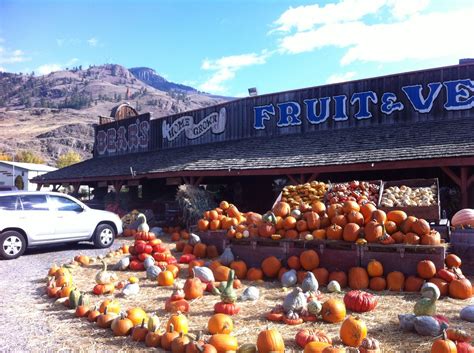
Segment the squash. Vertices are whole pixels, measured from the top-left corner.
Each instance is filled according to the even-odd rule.
[[[463,320],[470,322],[474,322],[474,305],[470,305],[465,307],[460,311],[460,318]]]
[[[441,334],[441,327],[438,321],[434,318],[430,316],[417,316],[414,320],[414,325],[415,331],[419,334],[423,336],[431,336],[435,337]]]
[[[344,301],[346,308],[352,311],[357,312],[365,312],[373,310],[376,308],[378,302],[376,297],[369,293],[358,290],[352,290],[347,293],[344,297]]]
[[[331,298],[323,303],[321,312],[322,318],[325,322],[335,323],[343,321],[346,315],[346,308],[343,302],[336,298]]]
[[[295,341],[299,347],[304,348],[308,343],[313,342],[325,342],[331,344],[332,344],[332,340],[331,339],[324,331],[316,329],[310,329],[306,328],[298,331],[295,337]]]
[[[367,334],[367,328],[364,322],[359,317],[350,316],[346,319],[345,319],[340,328],[340,338],[344,344],[353,347],[357,347],[361,345],[362,341],[366,338]]]
[[[302,282],[301,287],[303,291],[303,292],[307,293],[308,292],[313,292],[313,293],[318,291],[319,286],[318,282],[316,278],[312,272],[307,272]]]
[[[283,274],[281,278],[281,282],[283,287],[290,287],[296,284],[297,282],[297,274],[295,270],[293,269],[289,271],[288,271]]]
[[[101,262],[102,264],[102,268],[96,275],[95,279],[97,284],[109,284],[118,279],[116,274],[107,271],[107,266],[106,262],[102,260]]]
[[[452,226],[456,227],[460,227],[469,226],[474,227],[474,209],[470,209],[466,208],[467,209],[462,209],[454,214],[451,221]]]

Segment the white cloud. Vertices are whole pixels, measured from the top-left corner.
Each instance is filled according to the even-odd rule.
[[[87,42],[91,47],[95,47],[99,44],[99,40],[97,38],[93,37],[89,39],[88,38]]]
[[[6,72],[6,69],[5,68],[0,66],[0,72]]]
[[[224,93],[228,90],[224,85],[225,82],[234,78],[237,71],[245,67],[263,64],[267,61],[265,60],[272,54],[264,51],[260,54],[253,53],[229,56],[214,60],[205,59],[201,66],[202,69],[210,71],[214,71],[214,74],[205,82],[199,86],[199,89],[206,92],[219,93]]]
[[[326,47],[336,47],[346,49],[340,61],[342,65],[347,65],[357,61],[372,62],[394,62],[409,59],[423,60],[430,59],[449,58],[455,63],[459,57],[474,56],[474,47],[468,44],[468,34],[472,32],[472,19],[474,15],[474,4],[462,9],[440,12],[421,13],[428,4],[428,0],[386,0],[387,8],[393,16],[394,20],[388,22],[383,18],[377,23],[363,23],[362,11],[352,17],[360,20],[345,20],[350,17],[339,13],[339,22],[329,19],[319,18],[316,22],[314,18],[309,22],[303,18],[300,26],[297,22],[281,22],[281,28],[290,30],[294,28],[298,30],[286,34],[281,38],[279,47],[280,53],[293,54],[312,51]],[[350,3],[350,0],[345,0],[333,6]],[[310,23],[312,28],[308,29]]]
[[[10,50],[6,48],[0,46],[0,64],[13,64],[27,61],[31,60],[30,58],[25,56],[25,53],[21,50],[15,49],[17,50]]]
[[[328,78],[325,82],[329,84],[343,82],[348,81],[355,77],[356,76],[356,72],[354,72],[350,71],[352,72],[348,72],[341,74],[339,74],[337,73],[330,76]]]
[[[40,66],[35,69],[35,74],[44,75],[49,74],[49,73],[62,70],[62,66],[58,64],[45,64]]]

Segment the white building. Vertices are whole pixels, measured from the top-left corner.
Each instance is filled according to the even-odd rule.
[[[37,183],[31,183],[30,180],[35,177],[58,169],[56,168],[41,164],[25,163],[6,161],[0,161],[0,186],[10,186],[14,185],[19,189],[31,191],[35,191],[37,187]]]

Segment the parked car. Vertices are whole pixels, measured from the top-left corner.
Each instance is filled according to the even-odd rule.
[[[0,185],[0,192],[7,191],[16,191],[19,189],[15,186],[12,186]]]
[[[80,201],[68,195],[52,192],[39,192],[9,191],[0,193],[0,258],[7,259],[13,259],[21,256],[28,247],[69,242],[92,241],[97,248],[106,248],[112,245],[117,234],[122,233],[122,221],[116,214],[106,211],[91,209]]]

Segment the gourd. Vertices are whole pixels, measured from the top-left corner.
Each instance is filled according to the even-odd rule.
[[[285,287],[290,287],[296,284],[297,282],[297,274],[295,270],[293,269],[284,273],[281,279],[282,286]]]
[[[109,284],[113,282],[113,281],[118,279],[115,273],[108,272],[107,270],[107,266],[106,262],[102,260],[102,270],[101,270],[96,274],[96,278],[95,279],[97,284]]]
[[[150,229],[148,223],[147,225],[147,220],[145,215],[141,213],[137,215],[137,220],[139,223],[137,230],[139,232],[143,232],[148,233]]]
[[[423,298],[431,298],[437,301],[440,297],[440,291],[438,287],[434,283],[428,282],[422,286],[420,292]]]
[[[327,290],[332,293],[336,292],[340,292],[341,291],[341,287],[338,281],[333,280],[329,282],[327,286]]]
[[[285,311],[286,312],[293,311],[298,312],[302,310],[307,308],[307,301],[305,296],[301,288],[297,287],[293,289],[293,291],[286,296],[283,302],[283,307]]]
[[[200,279],[201,281],[205,283],[214,282],[215,280],[214,275],[211,269],[207,267],[203,267],[197,266],[193,268],[194,274],[195,277]]]
[[[148,257],[144,260],[144,268],[147,269],[150,267],[155,265],[155,261],[153,257],[150,256]]]
[[[69,305],[71,309],[75,309],[79,304],[79,300],[81,296],[81,292],[76,288],[75,288],[70,292],[69,297]]]
[[[148,267],[146,270],[146,275],[147,279],[153,280],[153,281],[157,280],[158,276],[162,271],[158,266],[153,266],[155,265]]]
[[[465,307],[460,311],[460,318],[463,320],[471,322],[474,322],[474,305],[470,305]]]
[[[275,225],[277,221],[276,218],[275,214],[272,212],[270,211],[262,215],[262,220],[267,223],[269,223]]]
[[[124,257],[117,262],[114,267],[115,270],[125,271],[129,267],[130,263],[130,256],[125,256],[127,257]]]
[[[132,296],[138,294],[140,290],[139,284],[137,283],[129,283],[123,288],[122,293],[125,297]]]
[[[230,315],[238,314],[240,309],[235,303],[237,299],[237,295],[233,287],[235,273],[234,269],[229,271],[229,276],[227,281],[226,286],[223,290],[215,289],[218,292],[220,292],[221,302],[216,303],[214,306],[214,311],[217,313],[222,313]]]
[[[365,337],[358,349],[360,353],[380,353],[380,345],[379,341],[373,338]]]
[[[201,240],[199,236],[198,235],[194,233],[190,233],[188,242],[189,244],[195,246],[193,245],[199,244],[197,243],[201,242]]]
[[[312,272],[307,272],[307,273],[302,283],[302,288],[303,292],[315,292],[318,290],[319,286],[318,282],[316,278]]]
[[[226,247],[221,255],[218,260],[222,265],[226,266],[230,265],[230,263],[234,261],[234,256],[232,252],[230,247]]]
[[[423,297],[416,302],[414,308],[414,312],[416,316],[432,316],[436,314],[436,293],[432,293],[431,297]],[[428,291],[436,292],[435,291],[432,287],[426,287],[425,289],[425,293]],[[439,290],[438,288],[438,292],[439,294]]]
[[[414,323],[416,316],[417,315],[411,314],[400,314],[398,315],[399,321],[399,325],[401,330],[407,332],[412,332],[416,329],[414,327]]]
[[[313,315],[319,315],[322,309],[322,304],[320,301],[316,300],[310,300],[312,301],[308,302],[307,307],[308,312]]]
[[[431,336],[435,337],[441,334],[441,327],[439,322],[434,318],[430,316],[417,316],[414,320],[414,327],[416,332],[421,335],[426,336]]]
[[[247,301],[247,300],[251,301],[255,301],[259,299],[259,290],[258,288],[254,286],[249,286],[251,287],[247,287],[243,292],[240,299],[243,301]]]

